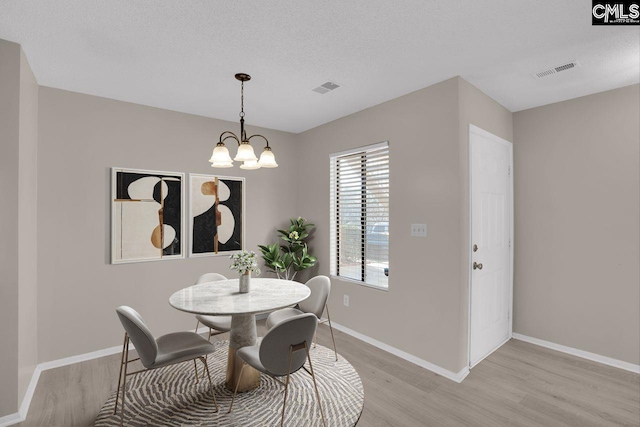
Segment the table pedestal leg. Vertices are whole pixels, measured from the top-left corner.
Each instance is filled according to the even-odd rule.
[[[228,359],[226,377],[226,387],[230,390],[235,390],[236,384],[240,381],[238,388],[239,392],[251,390],[259,386],[260,382],[260,372],[249,366],[245,368],[241,379],[239,377],[243,362],[235,353],[242,347],[255,345],[257,341],[255,315],[251,314],[232,315]]]

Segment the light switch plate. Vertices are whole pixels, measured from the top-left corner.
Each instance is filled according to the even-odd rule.
[[[425,224],[411,224],[411,236],[416,237],[426,237],[427,235],[427,225]]]

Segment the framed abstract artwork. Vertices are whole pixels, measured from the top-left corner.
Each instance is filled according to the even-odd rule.
[[[112,170],[112,264],[185,258],[185,173],[116,168],[115,166]]]
[[[195,257],[220,255],[242,250],[244,246],[244,213],[245,179],[240,177],[228,177],[209,175],[189,174],[189,191],[190,199],[189,210],[190,240],[189,257]]]

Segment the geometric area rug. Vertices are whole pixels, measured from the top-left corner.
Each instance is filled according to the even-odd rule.
[[[233,393],[224,386],[228,347],[228,340],[215,343],[216,351],[207,358],[216,397],[220,410],[216,414],[206,375],[202,378],[203,365],[198,361],[200,382],[195,384],[193,361],[149,371],[127,378],[126,407],[124,424],[130,426],[217,426],[260,427],[280,425],[284,387],[267,375],[262,374],[260,386],[253,390],[237,394],[232,414],[227,414]],[[310,353],[325,418],[328,426],[349,427],[356,425],[362,412],[364,401],[364,390],[359,375],[348,361],[340,355],[336,363],[333,349],[318,345]],[[322,426],[311,376],[302,369],[291,376],[285,415],[285,426]],[[121,401],[114,416],[115,390],[101,409],[95,421],[95,427],[120,425]]]

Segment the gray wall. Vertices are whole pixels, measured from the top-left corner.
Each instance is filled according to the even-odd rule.
[[[289,223],[287,218],[297,216],[297,182],[296,177],[297,149],[293,134],[249,127],[247,132],[264,134],[271,142],[280,167],[268,170],[244,171],[236,167],[232,169],[212,169],[207,161],[222,130],[239,131],[239,123],[227,122],[54,89],[40,87],[40,113],[38,225],[39,231],[39,360],[43,362],[120,345],[123,331],[114,311],[119,304],[134,306],[144,317],[155,335],[195,327],[193,316],[173,310],[168,304],[168,298],[173,292],[193,283],[201,273],[216,271],[233,276],[227,256],[115,265],[110,265],[110,166],[240,176],[246,176],[246,247],[257,251],[256,245],[276,240],[275,229]]]
[[[640,281],[638,264],[640,257],[640,167],[640,97],[638,84],[618,89],[519,112],[514,114],[515,202],[515,283],[514,332],[603,355],[635,364],[640,364]]]
[[[300,212],[320,227],[312,243],[314,253],[319,259],[319,273],[329,274],[329,211],[327,205],[329,198],[329,155],[334,152],[388,140],[390,145],[390,273],[388,292],[365,287],[338,279],[334,280],[330,302],[333,321],[454,372],[466,367],[467,344],[466,340],[468,267],[465,255],[468,244],[468,204],[465,195],[468,177],[468,126],[470,122],[511,140],[511,113],[461,79],[456,77],[321,126],[301,134],[303,162],[299,171],[310,177],[299,193]],[[411,223],[427,223],[428,235],[427,239],[410,237]],[[350,294],[350,307],[343,307],[343,294]]]
[[[3,199],[2,219],[0,225],[0,289],[0,359],[0,416],[16,412],[18,405],[18,354],[16,350],[18,346],[18,288],[19,267],[18,244],[19,240],[18,227],[18,209],[19,114],[20,60],[20,47],[16,44],[0,40],[0,193]]]
[[[23,52],[20,53],[20,110],[19,127],[20,137],[19,160],[18,194],[19,204],[18,208],[19,220],[18,226],[19,238],[18,251],[19,255],[18,342],[18,400],[22,401],[37,363],[38,341],[38,285],[37,281],[38,255],[38,208],[37,204],[38,196],[37,180],[38,174],[38,99],[39,87]]]
[[[37,357],[37,222],[37,182],[37,155],[38,85],[18,44],[0,40],[0,193],[3,199],[0,227],[0,324],[0,406],[0,417],[17,412],[36,365]]]

